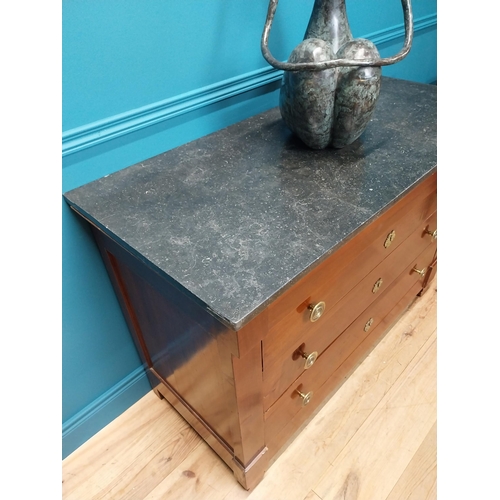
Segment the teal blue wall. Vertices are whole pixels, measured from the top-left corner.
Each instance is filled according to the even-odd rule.
[[[182,0],[88,0],[84,2],[63,0],[63,192],[71,189],[224,127],[277,105],[280,73],[267,66],[260,53],[260,37],[267,9],[267,0]],[[67,455],[145,394],[149,386],[91,234],[63,202],[63,456]],[[347,9],[354,37],[368,37],[375,42],[384,57],[398,52],[404,39],[400,0],[347,1]],[[409,56],[402,63],[382,69],[384,75],[428,83],[437,81],[436,52],[436,0],[414,0],[415,40]],[[314,0],[281,0],[271,35],[270,48],[277,58],[285,60],[295,45],[301,41]]]

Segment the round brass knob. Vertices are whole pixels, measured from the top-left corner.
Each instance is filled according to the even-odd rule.
[[[318,352],[316,351],[313,352],[309,354],[306,353],[299,349],[298,353],[305,359],[304,368],[305,369],[307,369],[311,367],[315,362],[318,356]]]
[[[437,229],[433,231],[431,231],[428,229],[426,229],[425,232],[425,234],[427,234],[431,235],[431,240],[433,243],[436,239],[437,241]]]
[[[296,390],[296,391],[302,399],[302,406],[304,406],[308,405],[311,400],[313,395],[313,391],[311,391],[305,394],[298,390]]]
[[[423,277],[424,277],[426,270],[426,268],[424,268],[421,270],[417,269],[416,265],[415,265],[412,270],[414,272],[418,274]]]
[[[311,312],[309,318],[311,322],[314,322],[318,320],[323,314],[325,310],[326,306],[325,302],[321,301],[316,304],[311,304],[307,307]]]
[[[383,283],[383,279],[381,278],[379,278],[374,285],[372,289],[372,293],[377,293],[378,291],[381,287]]]

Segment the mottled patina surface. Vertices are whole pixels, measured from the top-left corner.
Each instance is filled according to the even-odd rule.
[[[353,39],[346,11],[345,0],[315,0],[312,13],[303,39],[314,38],[319,38],[330,44],[334,55],[339,51],[340,47]]]
[[[287,125],[305,144],[315,149],[322,149],[330,144],[334,121],[335,91],[338,70],[332,69],[316,72],[284,72],[283,83],[280,93],[280,109],[282,117]],[[289,58],[290,62],[316,61],[327,60],[335,57],[331,45],[323,40],[309,37],[296,47]]]
[[[381,78],[381,69],[377,67],[366,67],[354,68],[346,67],[337,69],[338,82],[336,87],[333,126],[331,132],[331,145],[336,148],[342,148],[358,139],[365,129],[373,113],[380,92]],[[342,46],[338,53],[338,57],[346,57],[354,59],[364,59],[372,57],[378,57],[378,52],[374,44],[368,40],[362,39],[357,39],[348,42]]]
[[[261,311],[273,300],[404,195],[414,184],[434,171],[436,163],[436,87],[383,77],[380,98],[368,127],[359,140],[342,149],[312,150],[296,139],[284,123],[277,108],[115,173],[67,193],[65,198],[97,226],[165,279],[195,300],[228,326],[238,329]]]

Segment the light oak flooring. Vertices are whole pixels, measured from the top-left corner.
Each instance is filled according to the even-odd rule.
[[[436,302],[437,286],[434,280],[424,295],[416,301],[339,390],[267,472],[262,482],[251,492],[245,491],[236,481],[231,471],[170,406],[151,392],[63,461],[63,500],[133,499],[218,500],[261,499],[300,500],[435,500],[437,472],[436,457]]]

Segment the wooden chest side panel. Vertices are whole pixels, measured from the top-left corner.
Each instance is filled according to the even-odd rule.
[[[233,450],[237,425],[237,410],[232,373],[231,353],[238,354],[236,334],[184,296],[180,296],[177,290],[168,290],[169,284],[163,281],[118,245],[98,230],[93,231],[104,258],[135,342],[152,373],[174,390],[179,400],[185,402],[213,431],[228,449]]]

